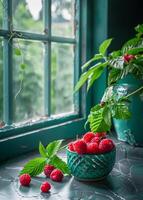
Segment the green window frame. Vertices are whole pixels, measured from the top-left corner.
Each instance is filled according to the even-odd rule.
[[[85,62],[89,56],[86,53],[86,43],[88,38],[88,34],[84,31],[81,30],[87,30],[87,23],[88,17],[87,8],[88,0],[79,1],[81,0],[76,0],[76,9],[77,13],[76,17],[77,25],[77,30],[75,38],[67,38],[55,36],[51,36],[51,0],[44,0],[44,22],[45,28],[49,28],[48,34],[31,33],[14,30],[11,30],[11,26],[10,21],[6,20],[4,22],[4,29],[0,30],[0,37],[4,37],[3,63],[4,61],[3,80],[4,88],[3,86],[4,96],[3,94],[4,102],[4,121],[8,124],[4,128],[0,129],[0,160],[4,160],[9,158],[32,150],[37,149],[39,141],[42,141],[45,145],[52,140],[62,138],[72,138],[84,131],[84,125],[90,105],[90,95],[86,100],[86,93],[80,92],[76,94],[74,99],[75,105],[77,112],[59,118],[43,120],[39,122],[32,124],[14,128],[12,125],[12,103],[11,105],[12,97],[12,67],[11,63],[12,59],[12,43],[13,39],[17,37],[22,39],[26,39],[38,41],[45,41],[49,42],[45,45],[45,49],[48,53],[48,57],[46,57],[44,62],[45,66],[45,74],[50,74],[47,76],[45,76],[45,82],[50,80],[51,67],[51,44],[52,42],[68,44],[72,44],[76,45],[76,49],[74,69],[74,84],[76,83],[79,77],[80,73],[80,69],[81,63]],[[45,87],[45,99],[49,99],[45,102],[45,110],[48,115],[50,115],[50,81],[48,86],[49,87]],[[4,15],[4,19],[12,19],[12,1],[5,0],[6,11]],[[9,152],[9,146],[11,149]],[[85,89],[83,87],[83,92]]]

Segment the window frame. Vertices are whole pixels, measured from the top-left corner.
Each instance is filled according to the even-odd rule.
[[[79,105],[79,109],[78,113],[67,116],[60,118],[53,119],[43,120],[34,124],[30,124],[27,126],[23,126],[15,128],[16,127],[8,126],[0,130],[0,151],[2,152],[0,156],[0,160],[4,160],[20,154],[34,150],[38,148],[39,141],[43,142],[44,145],[51,141],[51,140],[65,138],[63,139],[77,137],[75,136],[84,132],[84,126],[91,102],[90,94],[86,98],[86,91],[84,86],[82,90],[77,95],[77,102]],[[90,55],[86,56],[88,35],[84,30],[88,29],[87,28],[88,14],[87,10],[88,4],[88,0],[77,0],[78,4],[76,9],[80,10],[79,11],[78,18],[78,22],[79,30],[77,36],[76,34],[76,39],[62,38],[62,42],[72,44],[76,42],[77,46],[78,46],[76,55],[75,76],[74,83],[76,83],[79,77],[80,73],[80,69],[81,63],[83,63],[88,59]],[[7,97],[12,98],[11,90],[12,74],[11,69],[12,71],[11,63],[7,62],[11,59],[12,53],[11,45],[9,41],[8,43],[8,36],[10,28],[10,23],[5,22],[8,30],[0,30],[0,36],[7,37],[6,40],[5,56],[4,60],[6,67],[4,74],[4,81],[5,79],[4,89],[5,93],[4,96],[5,100]],[[44,41],[49,40],[49,36],[33,33],[32,36],[35,40],[39,39]],[[9,119],[11,119],[11,113],[10,109],[12,109],[10,101],[6,101],[4,109],[8,109]],[[7,4],[8,12],[9,17],[12,18],[12,9],[11,1],[6,0]],[[51,42],[61,42],[61,37],[54,36],[50,36]],[[13,31],[17,33],[22,33],[24,38],[29,39],[31,34],[24,32],[20,31]],[[49,19],[45,19],[45,23],[49,23]],[[46,2],[46,8],[51,9],[49,7]],[[5,90],[7,86],[9,86],[9,90]],[[11,151],[9,151],[9,146],[11,147]],[[15,33],[12,38],[15,38]],[[52,1],[50,0],[46,1],[47,2]]]
[[[76,45],[75,59],[74,68],[74,86],[77,81],[79,76],[79,62],[78,58],[79,56],[79,27],[80,15],[76,15],[76,21],[78,21],[78,24],[76,33],[75,38],[68,38],[55,36],[51,36],[51,0],[44,0],[43,10],[44,14],[44,29],[47,30],[48,28],[48,35],[45,30],[45,34],[29,33],[21,31],[13,30],[11,31],[12,9],[12,1],[5,1],[5,6],[7,6],[5,13],[4,19],[11,19],[11,20],[4,20],[4,30],[0,30],[0,36],[4,36],[4,51],[3,56],[4,64],[3,85],[4,85],[3,89],[4,93],[3,98],[4,98],[3,102],[4,102],[3,108],[4,112],[4,121],[7,126],[3,128],[0,132],[6,132],[7,134],[10,132],[13,134],[11,130],[16,128],[11,125],[12,121],[13,106],[12,99],[13,99],[12,94],[12,40],[16,38],[43,42],[45,45],[45,50],[48,56],[45,56],[44,63],[44,91],[44,99],[47,99],[44,101],[45,107],[44,105],[45,115],[50,116],[51,112],[50,110],[51,106],[51,97],[50,93],[51,89],[51,76],[50,78],[51,70],[51,46],[52,42],[64,44],[71,44]],[[49,126],[62,121],[62,122],[74,119],[80,117],[81,113],[81,107],[79,104],[79,94],[76,94],[76,98],[74,99],[75,107],[78,107],[78,111],[71,114],[66,114],[62,117],[55,117],[53,120],[53,117],[49,117],[45,120],[38,121],[30,126],[30,130],[40,128],[41,123],[43,128],[43,126]],[[20,131],[20,134],[22,130],[28,131],[29,130],[29,125],[20,125],[22,126],[16,129]],[[76,5],[76,9],[80,7],[80,0],[75,0],[77,1]],[[44,13],[50,13],[47,15]],[[50,83],[47,85],[48,81]],[[16,135],[18,132],[16,130]],[[6,137],[3,135],[2,133],[3,137]],[[11,39],[8,38],[11,37]]]

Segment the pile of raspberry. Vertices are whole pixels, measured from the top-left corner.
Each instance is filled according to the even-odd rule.
[[[64,176],[61,170],[57,169],[52,165],[46,164],[48,165],[45,165],[44,169],[44,173],[46,177],[51,179],[52,181],[61,182]],[[24,186],[29,186],[31,181],[31,176],[28,174],[24,174],[20,176],[19,179],[21,185]],[[51,187],[51,185],[48,181],[44,181],[41,185],[40,188],[41,192],[46,193],[50,191]]]
[[[71,151],[75,152],[79,154],[103,154],[109,152],[113,150],[115,146],[114,142],[110,139],[107,138],[106,132],[95,133],[91,132],[86,132],[81,139],[76,139],[78,140],[69,143],[68,145],[68,149]]]

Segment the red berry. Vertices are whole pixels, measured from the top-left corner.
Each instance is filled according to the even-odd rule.
[[[97,137],[95,137],[90,141],[92,142],[96,142],[98,145],[101,140],[101,138],[96,136]]]
[[[29,174],[24,174],[20,176],[19,179],[20,182],[22,186],[29,186],[30,182],[31,182],[31,178]]]
[[[74,150],[79,154],[85,154],[86,152],[87,145],[86,145],[85,141],[84,141],[80,139],[78,140],[76,140],[73,145],[74,146]]]
[[[136,57],[133,55],[129,55],[127,54],[123,56],[124,62],[127,62],[128,64],[129,61],[134,59]]]
[[[42,183],[40,187],[41,191],[45,193],[47,193],[51,188],[51,184],[48,182],[46,181]]]
[[[87,143],[91,141],[93,137],[94,139],[95,135],[93,132],[89,132],[83,135],[83,140]]]
[[[95,135],[95,137],[98,137],[102,139],[102,138],[106,138],[106,132],[97,132]]]
[[[96,142],[92,143],[93,142],[87,144],[87,154],[98,154],[99,152],[99,148],[97,143]]]
[[[112,140],[110,139],[105,139],[101,140],[101,142],[99,143],[99,147],[100,153],[103,153],[111,151],[115,146]]]
[[[47,176],[45,177],[50,177],[51,172],[55,169],[55,167],[51,165],[47,164],[46,166],[45,164],[44,170],[44,174]]]
[[[50,175],[50,179],[57,182],[61,182],[64,176],[61,170],[57,169],[54,169]]]
[[[73,142],[71,142],[68,144],[68,148],[70,151],[74,151],[74,149]]]
[[[129,61],[135,59],[135,56],[133,55],[128,55],[128,57]]]
[[[123,56],[124,62],[129,62],[128,55],[127,54]]]

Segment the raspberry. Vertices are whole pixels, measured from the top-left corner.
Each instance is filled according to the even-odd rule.
[[[87,148],[86,144],[83,140],[79,139],[80,140],[76,140],[73,145],[75,151],[79,154],[85,154],[86,152],[86,148]]]
[[[40,187],[41,191],[45,193],[47,193],[51,188],[51,184],[48,182],[46,181],[42,183]]]
[[[106,132],[97,132],[95,135],[95,137],[104,138],[106,138]]]
[[[111,151],[115,146],[112,140],[110,139],[105,139],[101,140],[101,142],[99,143],[99,147],[100,153],[103,153]]]
[[[83,140],[87,143],[91,141],[93,137],[94,139],[95,135],[93,132],[89,132],[83,135]]]
[[[70,151],[74,151],[74,149],[73,142],[71,142],[68,144],[68,148]]]
[[[95,137],[90,141],[92,142],[96,142],[98,145],[101,140],[101,138],[99,137]]]
[[[99,148],[97,143],[96,142],[92,143],[93,142],[87,144],[87,154],[98,154],[99,152]]]
[[[61,170],[57,169],[54,169],[50,175],[50,179],[57,182],[61,182],[64,176]]]
[[[55,169],[55,167],[51,165],[47,164],[46,166],[45,164],[44,170],[44,174],[47,176],[45,177],[50,177],[51,172]]]
[[[29,174],[24,174],[20,176],[19,179],[20,182],[22,186],[29,186],[30,182],[31,182],[31,178]]]
[[[133,55],[129,55],[127,54],[123,56],[124,62],[128,63],[129,61],[134,59],[136,57]]]

